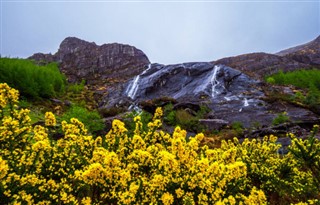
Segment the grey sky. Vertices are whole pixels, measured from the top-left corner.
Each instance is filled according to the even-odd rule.
[[[63,39],[69,36],[74,36],[98,44],[118,42],[132,45],[144,51],[152,62],[168,64],[195,61],[210,61],[225,57],[258,51],[273,53],[286,48],[310,41],[320,35],[320,1],[197,1],[133,1],[40,1],[25,1],[1,0],[1,56],[19,57],[24,58],[37,52],[50,53],[55,53]]]

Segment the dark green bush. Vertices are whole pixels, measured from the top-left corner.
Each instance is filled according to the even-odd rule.
[[[95,132],[103,130],[105,126],[101,117],[97,111],[90,111],[83,107],[77,105],[73,105],[62,115],[61,120],[61,121],[64,120],[68,122],[69,122],[71,118],[76,118],[78,119],[85,124],[89,132],[94,134]]]
[[[150,112],[142,111],[140,112],[134,111],[131,112],[125,115],[125,118],[123,120],[126,126],[127,127],[130,134],[133,134],[136,126],[136,123],[134,121],[134,117],[138,116],[139,115],[141,119],[142,124],[143,122],[142,129],[143,131],[147,131],[148,129],[148,125],[147,127],[148,122],[150,122],[152,118],[152,114],[148,113]]]
[[[164,122],[169,125],[176,125],[176,111],[175,111],[173,106],[171,103],[164,106]]]
[[[65,88],[66,80],[65,75],[61,74],[56,63],[51,63],[47,65],[43,66],[36,65],[31,60],[20,59],[0,58],[0,82],[6,83],[10,86],[19,90],[21,94],[26,97],[33,98],[40,98],[38,97],[47,98],[54,97],[64,92]]]
[[[278,125],[289,121],[290,119],[286,112],[285,112],[278,114],[277,117],[274,118],[272,122],[273,125]]]

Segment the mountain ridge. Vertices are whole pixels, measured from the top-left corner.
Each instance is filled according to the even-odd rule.
[[[278,72],[281,70],[285,72],[292,71],[298,69],[306,69],[314,67],[320,69],[320,35],[317,38],[305,44],[282,50],[274,54],[259,52],[243,54],[235,56],[223,58],[211,62],[214,63],[223,64],[242,71],[249,75],[257,79],[263,79],[266,75],[270,75]]]
[[[209,115],[200,121],[206,123],[210,128],[219,129],[223,125],[231,125],[235,122],[239,122],[248,128],[257,123],[263,126],[268,126],[281,113],[285,112],[292,121],[302,122],[309,121],[314,122],[319,121],[319,115],[305,108],[280,99],[270,97],[270,93],[277,93],[276,95],[286,95],[295,96],[294,88],[271,86],[263,82],[264,78],[281,70],[285,72],[299,69],[320,68],[318,62],[320,58],[319,43],[319,37],[303,46],[284,50],[283,54],[255,53],[244,54],[237,56],[224,58],[210,62],[197,62],[166,65],[150,63],[147,56],[140,50],[132,46],[114,43],[110,44],[97,45],[74,37],[68,37],[61,44],[56,54],[35,54],[29,58],[39,62],[51,61],[59,62],[60,70],[65,73],[71,83],[86,80],[86,86],[95,93],[98,108],[106,113],[113,113],[111,117],[134,107],[138,107],[151,110],[154,108],[153,100],[164,99],[174,103],[177,108],[188,110],[192,113],[196,113],[195,107],[206,106],[211,110]]]

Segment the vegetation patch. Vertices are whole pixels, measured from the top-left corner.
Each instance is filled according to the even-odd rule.
[[[262,140],[252,140],[246,139],[241,143],[236,139],[222,142],[220,148],[210,149],[206,146],[201,147],[200,143],[204,138],[204,134],[198,134],[186,141],[186,132],[177,126],[172,134],[161,131],[163,110],[159,108],[144,130],[140,115],[134,117],[135,129],[131,134],[123,122],[117,120],[113,121],[111,130],[103,137],[92,138],[87,132],[85,125],[76,118],[72,118],[69,122],[63,120],[60,126],[51,112],[46,112],[44,125],[32,127],[30,123],[29,110],[25,109],[17,110],[18,92],[5,84],[0,84],[0,106],[1,110],[0,133],[0,192],[1,202],[6,204],[23,203],[30,204],[45,203],[70,204],[214,204],[282,204],[306,202],[315,204],[319,202],[320,183],[316,176],[319,176],[320,148],[319,140],[314,137],[318,130],[316,125],[308,140],[299,139],[289,133],[293,143],[289,147],[290,153],[281,157],[277,152],[280,147],[275,136],[266,137]],[[61,127],[62,138],[54,140],[52,131]]]
[[[318,131],[318,126],[314,126],[314,130],[307,140],[299,139],[291,133],[287,133],[292,141],[287,155],[279,155],[278,151],[280,147],[275,136],[267,136],[262,139],[245,139],[240,143],[237,138],[222,142],[220,147],[213,149],[200,145],[205,136],[200,133],[187,139],[187,132],[177,126],[172,134],[162,131],[162,118],[163,112],[161,108],[157,108],[153,117],[144,130],[142,120],[139,115],[134,117],[135,130],[130,133],[124,123],[119,120],[114,120],[111,129],[105,136],[94,138],[88,134],[85,124],[73,117],[70,121],[62,121],[60,125],[52,112],[45,113],[44,124],[31,127],[28,109],[17,109],[18,99],[18,91],[11,88],[6,84],[0,84],[0,193],[1,203],[8,204],[162,204],[167,205],[178,204],[319,204],[320,196],[320,184],[318,176],[320,176],[320,142],[315,136]],[[61,130],[61,138],[53,138],[56,130]]]
[[[61,94],[65,91],[66,80],[65,75],[61,74],[56,63],[51,63],[44,66],[40,66],[35,64],[29,60],[22,59],[0,58],[0,82],[6,83],[12,87],[18,89],[23,96],[30,98],[47,98],[54,97]]]
[[[295,104],[295,105],[308,108],[314,112],[320,114],[320,70],[316,69],[312,69],[308,70],[298,70],[290,72],[285,73],[281,71],[278,73],[270,76],[265,79],[267,83],[275,85],[284,85],[286,86],[291,85],[295,86],[296,90],[293,90],[294,94],[292,95],[279,92],[275,91],[269,93],[269,100],[272,101],[276,99],[283,100]]]

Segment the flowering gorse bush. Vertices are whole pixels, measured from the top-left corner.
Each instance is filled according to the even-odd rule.
[[[63,120],[59,126],[54,115],[49,112],[45,114],[45,126],[31,126],[27,110],[18,110],[16,105],[18,101],[18,92],[5,84],[0,84],[0,103],[1,111],[0,134],[0,195],[1,203],[8,204],[162,204],[166,205],[173,204],[267,204],[271,196],[283,197],[294,203],[302,202],[316,203],[319,196],[319,189],[312,170],[302,167],[303,165],[295,155],[291,154],[284,156],[278,154],[279,145],[275,143],[276,137],[272,136],[259,140],[246,140],[241,143],[236,139],[222,142],[221,148],[213,149],[199,145],[205,136],[199,133],[194,137],[186,138],[186,131],[176,127],[171,135],[161,130],[162,123],[161,118],[163,114],[161,108],[157,109],[151,122],[144,129],[139,115],[134,118],[135,126],[134,132],[130,134],[122,121],[114,120],[111,129],[106,136],[94,138],[88,134],[84,125],[79,120],[72,118],[69,123]],[[55,141],[52,137],[55,129],[60,126],[64,137]],[[294,151],[297,143],[293,143],[292,147]]]

